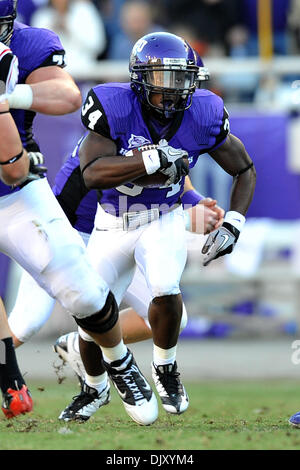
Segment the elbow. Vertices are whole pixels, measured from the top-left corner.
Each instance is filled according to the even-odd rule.
[[[28,174],[28,170],[26,169],[13,169],[15,170],[7,171],[2,171],[1,178],[5,184],[10,186],[14,185],[18,185],[22,183],[26,178]]]
[[[82,97],[80,91],[76,86],[71,89],[66,100],[68,104],[69,109],[68,113],[71,113],[76,111],[81,107],[82,103]]]
[[[3,182],[11,187],[12,185],[16,186],[20,184],[25,181],[28,175],[29,169],[29,159],[25,150],[23,148],[22,158],[15,162],[6,166],[0,166],[0,176]]]
[[[100,175],[99,176],[99,172],[96,173],[96,172],[89,168],[87,168],[84,172],[83,177],[85,185],[89,190],[96,189],[106,189],[108,188],[104,178]]]
[[[75,83],[71,82],[72,83],[68,83],[63,87],[61,87],[62,91],[61,95],[58,102],[56,103],[55,112],[56,115],[62,115],[72,113],[76,111],[81,107],[82,103],[82,97],[79,89]]]
[[[74,111],[78,110],[82,105],[82,97],[79,89],[77,89],[76,92],[73,93],[73,99],[71,100],[71,104],[73,108]]]

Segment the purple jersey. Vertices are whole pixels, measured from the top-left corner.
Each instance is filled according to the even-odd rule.
[[[82,232],[91,233],[93,228],[97,205],[97,192],[94,190],[88,190],[85,185],[80,170],[80,162],[78,154],[79,143],[70,157],[66,161],[56,176],[53,191],[66,215],[73,227]]]
[[[113,140],[117,147],[117,155],[125,155],[127,151],[145,144],[157,144],[160,138],[166,138],[172,147],[187,150],[189,157],[190,167],[194,166],[200,154],[213,150],[225,140],[229,130],[228,121],[228,115],[224,107],[222,99],[208,90],[197,90],[193,96],[193,102],[191,107],[183,113],[179,113],[174,119],[176,126],[169,130],[163,129],[159,130],[157,125],[146,123],[140,102],[128,83],[110,83],[97,86],[90,90],[82,110],[82,122],[87,128]],[[178,202],[183,191],[184,177],[180,182],[171,186],[162,188],[144,188],[131,183],[127,183],[116,188],[102,190],[99,194],[100,203],[106,211],[118,216],[127,211],[143,210],[158,207],[162,213]]]
[[[19,74],[18,83],[23,84],[32,71],[41,67],[54,65],[65,66],[63,47],[57,35],[49,30],[30,27],[15,21],[13,34],[11,40],[10,47],[13,53],[18,57],[19,65]],[[29,151],[39,151],[38,145],[35,141],[33,135],[32,124],[36,113],[26,110],[16,109],[12,109],[11,113],[16,123],[24,148]],[[0,197],[11,193],[18,190],[18,188],[13,190],[0,181]]]

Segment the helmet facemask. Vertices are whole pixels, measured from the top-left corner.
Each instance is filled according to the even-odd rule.
[[[196,80],[198,71],[198,67],[194,65],[188,66],[174,65],[148,64],[150,65],[139,66],[137,71],[134,66],[131,75],[131,80],[143,101],[160,114],[166,117],[172,117],[175,112],[184,111],[190,107],[192,103],[192,96],[196,89]],[[161,95],[160,101],[156,99],[154,104],[152,98],[154,94]]]
[[[13,31],[13,27],[14,19],[4,20],[1,17],[0,20],[0,42],[5,43],[3,44],[9,45],[10,41]]]
[[[16,10],[17,0],[2,0],[0,3],[0,42],[5,43],[3,44],[9,45],[10,41],[13,31],[14,21],[16,17]]]

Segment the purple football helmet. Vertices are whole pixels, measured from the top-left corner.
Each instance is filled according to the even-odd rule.
[[[0,0],[0,41],[7,45],[9,45],[10,40],[13,32],[13,24],[16,17],[17,0]]]
[[[198,85],[198,81],[199,67],[197,63],[198,59],[194,50],[183,38],[167,32],[156,32],[144,36],[136,42],[131,52],[129,67],[132,88],[142,102],[166,117],[171,117],[175,112],[187,110],[191,105],[192,101],[192,96]],[[150,97],[154,94],[159,94],[161,97],[159,103],[153,104]]]

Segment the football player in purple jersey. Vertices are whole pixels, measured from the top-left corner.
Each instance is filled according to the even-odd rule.
[[[132,354],[123,343],[116,300],[108,285],[92,267],[87,257],[84,243],[79,234],[74,230],[57,201],[45,177],[36,165],[42,161],[40,150],[33,136],[32,124],[36,112],[55,115],[70,113],[78,109],[81,103],[80,91],[69,74],[64,69],[64,50],[57,35],[49,30],[29,27],[16,21],[16,0],[0,0],[0,41],[9,46],[19,61],[19,74],[18,83],[12,93],[8,95],[8,102],[22,141],[32,163],[28,177],[20,185],[8,186],[0,181],[0,250],[13,259],[32,275],[37,282],[70,311],[81,328],[91,336],[102,349],[111,378],[117,389],[127,412],[133,420],[144,425],[150,424],[156,420],[158,414],[156,397],[138,368]],[[103,388],[102,399],[104,403],[108,401],[110,384],[106,383]],[[130,377],[129,384],[124,391],[122,376]]]
[[[230,133],[228,115],[221,98],[209,91],[196,88],[202,74],[194,51],[183,39],[168,33],[153,33],[143,37],[135,44],[130,59],[130,83],[112,83],[99,85],[91,89],[82,108],[82,121],[89,132],[75,149],[81,160],[81,171],[86,188],[98,190],[98,206],[93,230],[87,247],[93,267],[105,278],[119,303],[132,280],[136,264],[146,280],[151,297],[148,315],[153,337],[152,375],[164,409],[169,413],[180,414],[188,408],[189,400],[177,370],[176,350],[182,312],[180,281],[186,259],[186,247],[183,204],[193,204],[193,194],[183,195],[184,179],[188,172],[187,158],[191,169],[201,154],[208,153],[233,179],[230,207],[221,226],[210,233],[202,250],[205,266],[213,260],[232,251],[245,221],[245,216],[253,196],[256,178],[253,163],[240,140]],[[95,385],[101,369],[85,344],[81,350],[83,362],[90,378],[95,376]],[[84,410],[84,397],[82,393],[60,416],[68,420],[78,404]],[[88,341],[88,335],[80,332],[81,339]]]

